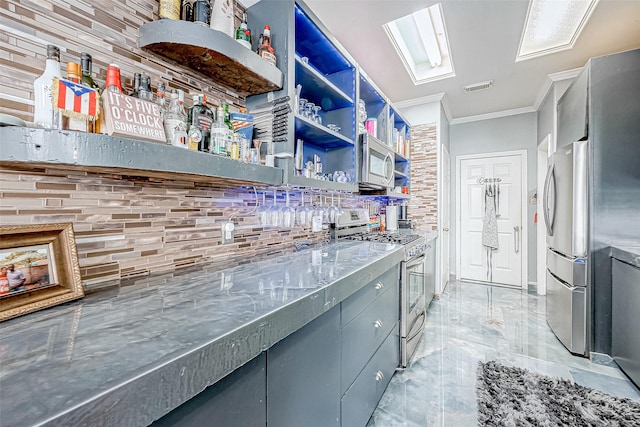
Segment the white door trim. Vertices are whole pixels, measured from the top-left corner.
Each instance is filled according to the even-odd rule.
[[[443,214],[444,208],[443,198],[444,168],[443,164],[445,156],[445,152],[450,162],[450,155],[449,151],[445,146],[441,144],[440,159],[440,174],[438,178],[438,184],[439,188],[438,193],[438,235],[439,237],[437,246],[439,255],[440,255],[437,272],[437,284],[436,289],[438,294],[443,292],[446,285],[446,281],[443,285],[442,280],[443,274],[446,275],[447,282],[451,275],[450,253],[445,253],[444,248],[444,242],[445,234],[443,233],[450,233],[450,231],[444,231],[444,216]],[[444,257],[448,258],[447,266],[449,271],[442,271],[444,264]],[[451,203],[450,194],[449,195],[449,228],[451,228],[450,223],[450,219],[451,211],[450,207]],[[449,187],[451,182],[451,169],[449,164]],[[451,238],[449,234],[449,250],[451,244],[450,240]]]
[[[521,285],[523,289],[527,289],[528,283],[528,222],[527,201],[528,197],[527,186],[527,150],[515,150],[511,151],[493,152],[468,155],[460,155],[456,156],[456,216],[455,220],[456,228],[456,271],[458,275],[461,270],[461,232],[461,163],[464,160],[469,160],[498,157],[519,155],[521,158],[521,182],[522,187],[521,191],[522,197],[521,210],[522,226],[521,230],[522,234],[521,247],[522,260],[521,279]]]

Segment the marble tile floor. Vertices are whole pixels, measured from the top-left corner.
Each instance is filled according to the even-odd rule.
[[[579,384],[599,390],[614,396],[630,398],[640,402],[640,392],[613,363],[609,365],[595,364],[588,359],[571,355],[557,339],[545,321],[545,298],[536,294],[534,288],[528,291],[466,282],[451,282],[438,300],[433,301],[428,310],[427,324],[423,339],[411,364],[404,372],[396,372],[369,422],[367,427],[406,427],[447,426],[464,427],[477,425],[477,413],[475,389],[477,362],[495,360],[506,365],[524,368],[545,375],[570,379]]]

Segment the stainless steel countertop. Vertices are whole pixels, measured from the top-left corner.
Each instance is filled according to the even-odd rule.
[[[221,271],[204,266],[130,281],[120,287],[91,294],[81,300],[4,322],[0,326],[0,426],[49,425],[90,425],[139,426],[148,424],[164,415],[348,297],[403,258],[404,250],[400,245],[365,242],[342,241],[247,264]]]
[[[611,246],[611,256],[621,261],[636,267],[640,268],[640,245],[634,246],[621,245],[619,246]]]

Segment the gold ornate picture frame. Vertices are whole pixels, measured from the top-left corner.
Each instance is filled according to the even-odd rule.
[[[84,296],[72,223],[61,223],[59,224],[48,224],[5,226],[0,226],[0,321],[5,320],[80,298]]]

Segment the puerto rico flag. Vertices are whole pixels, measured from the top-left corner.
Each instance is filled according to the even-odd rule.
[[[97,117],[98,113],[98,96],[96,90],[68,80],[54,78],[53,85],[53,100],[54,108],[61,110],[63,114],[81,119],[93,119]]]

